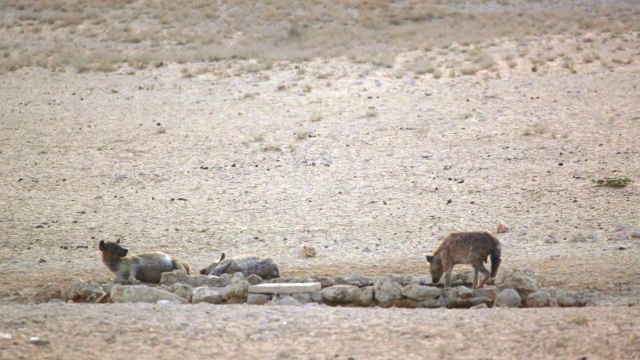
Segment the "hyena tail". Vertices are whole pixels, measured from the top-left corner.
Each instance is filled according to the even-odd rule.
[[[491,254],[490,253],[491,263],[491,273],[490,277],[491,279],[495,279],[497,274],[497,272],[501,262],[501,249],[499,244],[496,244],[493,248]]]

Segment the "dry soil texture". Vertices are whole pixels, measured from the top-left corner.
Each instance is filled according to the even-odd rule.
[[[638,315],[640,240],[630,236],[640,225],[640,144],[639,33],[626,25],[639,23],[637,5],[631,8],[614,28],[568,27],[568,31],[538,36],[500,36],[481,42],[410,48],[367,60],[330,56],[294,62],[259,59],[232,59],[213,62],[116,63],[107,68],[23,63],[0,76],[0,358],[119,358],[387,358],[636,358],[640,352],[640,322]],[[548,285],[574,291],[590,288],[602,306],[582,309],[468,310],[349,309],[318,306],[293,307],[28,304],[29,295],[48,282],[68,283],[75,278],[100,279],[112,277],[100,260],[97,241],[119,239],[134,253],[162,251],[187,259],[195,270],[205,266],[223,251],[232,256],[247,252],[274,258],[284,276],[383,275],[393,273],[424,276],[429,271],[424,257],[449,230],[494,229],[501,223],[510,230],[498,235],[503,244],[502,270],[527,266],[546,278]],[[608,176],[628,177],[637,181],[621,188],[595,186],[590,180]],[[15,27],[33,25],[12,7],[14,22],[0,31],[19,34]],[[9,59],[29,43],[8,43]],[[302,246],[312,246],[318,251],[314,258],[301,257]],[[137,50],[154,45],[144,42],[126,45]],[[37,40],[55,33],[31,33]],[[66,26],[64,36],[75,39]]]

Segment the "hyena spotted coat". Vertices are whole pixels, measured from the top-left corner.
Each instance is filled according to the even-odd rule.
[[[482,288],[490,278],[494,282],[501,260],[501,248],[499,240],[492,234],[486,231],[472,231],[470,232],[454,232],[448,235],[438,246],[434,251],[432,256],[428,255],[426,257],[430,265],[430,270],[432,277],[432,282],[435,284],[439,282],[444,272],[445,275],[445,288],[451,287],[452,268],[457,264],[472,264],[474,271],[473,288]],[[489,256],[491,260],[491,273],[484,267],[483,263],[486,262]],[[484,279],[478,285],[479,275],[480,271],[484,276]]]
[[[188,263],[178,258],[159,252],[149,253],[127,256],[129,250],[120,246],[119,241],[115,242],[111,242],[99,241],[99,249],[102,253],[102,258],[103,262],[116,276],[115,282],[121,284],[128,284],[135,285],[142,282],[149,283],[159,283],[163,272],[170,272],[174,270],[184,270],[188,275],[190,271],[190,267]]]
[[[225,253],[221,253],[219,259],[200,271],[201,274],[206,275],[212,275],[219,276],[225,273],[229,274],[233,274],[240,271],[244,276],[248,276],[254,274],[265,280],[279,278],[279,269],[272,259],[268,258],[264,258],[254,255],[242,255],[231,258],[225,258]]]

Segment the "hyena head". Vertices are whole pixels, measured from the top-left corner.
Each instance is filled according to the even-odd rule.
[[[216,261],[215,261],[208,266],[200,270],[200,274],[205,275],[210,275],[213,271],[225,258],[225,252],[221,253],[219,259]]]
[[[430,265],[430,271],[432,279],[432,284],[437,284],[440,280],[442,276],[444,271],[442,263],[439,258],[437,259],[433,256],[427,255],[426,258],[428,262]]]
[[[117,242],[111,242],[99,241],[99,250],[103,253],[103,257],[110,258],[122,258],[128,255],[128,249],[121,247],[118,240]]]

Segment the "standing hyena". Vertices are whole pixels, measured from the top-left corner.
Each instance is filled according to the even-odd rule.
[[[490,278],[494,282],[501,260],[501,248],[499,240],[489,232],[483,231],[474,231],[470,232],[453,232],[446,237],[433,252],[433,256],[427,255],[426,258],[430,265],[430,270],[432,277],[432,282],[435,284],[439,282],[444,271],[445,274],[445,288],[451,287],[452,278],[452,270],[455,264],[471,264],[474,268],[473,288],[482,288]],[[486,269],[483,264],[490,255],[491,261],[491,273]],[[483,273],[484,278],[478,286],[479,271]]]
[[[225,254],[221,253],[219,259],[200,271],[201,274],[206,275],[214,275],[219,276],[224,273],[233,274],[237,272],[241,272],[246,276],[254,274],[266,280],[275,278],[279,278],[279,271],[277,265],[269,258],[263,258],[253,255],[244,255],[232,258],[225,259]]]
[[[176,269],[183,270],[188,274],[190,270],[189,264],[182,260],[172,256],[159,252],[139,254],[127,257],[128,249],[121,247],[118,240],[117,242],[99,242],[99,249],[102,253],[103,262],[110,270],[116,274],[115,282],[122,284],[130,284],[134,285],[142,282],[153,283],[159,283],[161,278],[161,274],[165,272],[170,272]]]

